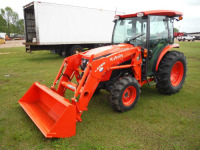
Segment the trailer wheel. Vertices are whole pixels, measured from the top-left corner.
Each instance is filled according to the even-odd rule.
[[[186,58],[182,52],[174,51],[168,51],[161,61],[159,65],[158,70],[156,73],[156,75],[158,82],[156,85],[156,87],[159,91],[160,93],[165,94],[169,94],[167,95],[178,93],[181,88],[185,80],[187,67],[186,69]]]
[[[64,58],[68,56],[67,53],[68,55],[66,48],[60,48],[62,49],[58,49],[56,50],[58,55],[59,55],[59,56]]]
[[[57,54],[60,56],[62,56],[62,51],[59,49],[57,49]]]
[[[135,78],[131,77],[124,77],[115,83],[113,89],[111,90],[111,94],[110,101],[112,106],[114,110],[120,112],[124,112],[129,110],[133,107],[134,107],[138,100],[140,95],[140,86],[138,82]]]
[[[61,49],[61,51],[60,49],[58,53],[59,55],[59,56],[64,58],[68,56],[67,54],[67,50],[63,49]]]
[[[75,45],[71,47],[69,53],[70,56],[76,54],[77,54],[83,51],[83,47],[79,45]]]

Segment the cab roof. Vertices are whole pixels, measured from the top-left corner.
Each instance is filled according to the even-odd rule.
[[[138,17],[137,16],[138,13],[142,13],[145,15],[143,16],[152,15],[161,16],[176,17],[181,16],[184,14],[182,13],[177,11],[169,10],[151,10],[149,11],[144,11],[133,14],[121,15],[116,15],[119,16],[121,18]]]

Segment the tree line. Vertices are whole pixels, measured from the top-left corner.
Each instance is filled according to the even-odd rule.
[[[19,17],[18,13],[12,10],[12,8],[8,7],[7,6],[4,10],[3,7],[0,11],[0,32],[5,32],[10,38],[10,33],[13,33],[23,35],[24,33],[24,20],[19,18]]]

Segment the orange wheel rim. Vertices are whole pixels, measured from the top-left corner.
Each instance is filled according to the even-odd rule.
[[[177,61],[172,68],[170,78],[172,86],[178,86],[182,80],[184,72],[184,68],[182,62],[178,61]]]
[[[124,92],[122,97],[122,101],[125,106],[129,106],[135,101],[137,92],[136,93],[136,88],[132,86],[130,86],[126,88]]]

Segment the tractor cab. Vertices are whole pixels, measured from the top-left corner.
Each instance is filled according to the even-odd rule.
[[[160,54],[165,47],[174,43],[173,26],[174,20],[181,20],[182,18],[182,14],[181,12],[160,10],[155,10],[157,11],[148,11],[127,15],[119,15],[115,16],[115,26],[112,39],[112,43],[115,44],[124,43],[128,43],[133,45],[136,47],[138,46],[148,50],[148,55],[147,59],[143,59],[143,63],[147,64],[146,69],[146,76],[153,76],[155,71],[155,68],[157,60]]]

